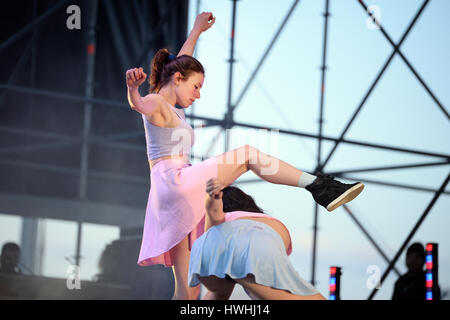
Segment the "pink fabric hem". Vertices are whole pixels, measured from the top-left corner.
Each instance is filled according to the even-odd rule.
[[[151,176],[151,187],[148,200],[141,248],[137,265],[146,266],[157,264],[162,264],[168,267],[173,266],[171,250],[188,235],[190,251],[195,240],[203,234],[206,210],[204,206],[205,189],[207,180],[216,177],[218,171],[216,158],[211,158],[202,162],[192,165],[169,159],[158,162],[152,169]]]

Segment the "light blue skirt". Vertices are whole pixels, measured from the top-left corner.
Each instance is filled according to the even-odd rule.
[[[189,270],[189,285],[193,287],[199,284],[199,276],[205,277],[212,275],[224,279],[227,275],[233,279],[245,278],[250,274],[254,275],[256,283],[278,289],[286,290],[297,295],[313,295],[319,293],[312,285],[299,276],[290,262],[281,236],[272,228],[264,223],[247,219],[239,219],[227,222],[212,227],[194,242],[191,252]]]

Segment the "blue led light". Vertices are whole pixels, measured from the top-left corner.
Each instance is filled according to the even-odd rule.
[[[426,276],[426,281],[432,281],[433,280],[432,273],[427,273]]]
[[[427,292],[426,293],[426,299],[429,300],[433,300],[433,296],[431,291]]]
[[[334,278],[330,278],[329,280],[329,284],[331,285],[335,285],[336,283],[336,278],[332,277]]]
[[[336,300],[336,299],[335,295],[330,295],[329,298],[329,300]]]
[[[432,262],[433,261],[432,256],[433,255],[427,255],[426,258],[426,262]]]

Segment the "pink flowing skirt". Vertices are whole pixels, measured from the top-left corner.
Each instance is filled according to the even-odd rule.
[[[157,264],[162,264],[168,267],[173,266],[170,250],[188,235],[189,237],[189,251],[194,241],[203,234],[206,210],[204,204],[204,199],[206,195],[206,183],[209,179],[217,177],[217,161],[214,157],[193,165],[170,159],[160,161],[151,169],[151,183],[147,206],[140,252],[137,265],[146,266]]]

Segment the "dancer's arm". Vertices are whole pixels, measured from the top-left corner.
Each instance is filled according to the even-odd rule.
[[[127,70],[126,74],[127,88],[128,88],[127,93],[128,101],[132,109],[142,114],[148,115],[152,115],[159,112],[161,104],[163,103],[161,97],[155,94],[150,94],[143,98],[141,96],[138,89],[140,85],[144,82],[147,76],[144,72],[142,68],[135,68],[133,69]]]
[[[188,37],[177,56],[186,55],[192,56],[195,48],[196,43],[201,33],[209,29],[215,22],[215,18],[211,12],[203,12],[197,16],[193,27]]]
[[[222,193],[223,186],[218,179],[210,179],[207,183],[206,190],[207,194],[205,198],[205,206],[207,213],[205,219],[205,231],[211,227],[223,223],[225,220],[225,214],[223,210],[223,204],[222,200],[223,192]]]

